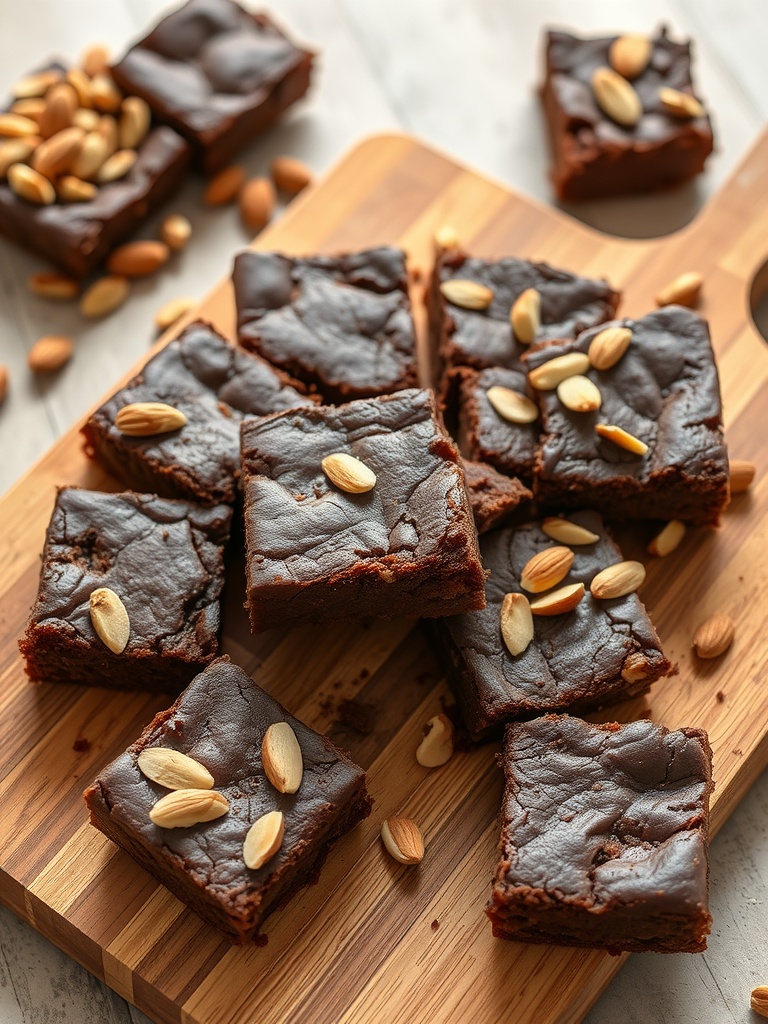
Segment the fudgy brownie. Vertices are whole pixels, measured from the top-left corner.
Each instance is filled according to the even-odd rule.
[[[314,404],[303,385],[256,356],[233,347],[205,322],[194,322],[152,358],[137,375],[93,413],[83,428],[87,450],[121,481],[137,490],[149,490],[165,496],[188,498],[206,503],[235,502],[240,471],[239,430],[244,414],[260,415],[283,409]],[[114,424],[118,411],[126,405],[147,402],[165,403],[183,412],[188,422],[179,430],[148,436],[127,436]]]
[[[411,389],[389,396],[360,400],[336,407],[305,408],[244,421],[242,428],[243,487],[247,558],[247,599],[253,631],[305,621],[323,622],[395,615],[433,617],[484,606],[484,571],[480,562],[476,532],[457,449],[437,420],[434,396],[430,391]],[[335,472],[335,464],[352,475],[351,481]]]
[[[705,731],[689,728],[672,731],[648,721],[594,726],[574,717],[549,715],[532,721],[508,726],[501,763],[505,776],[500,854],[488,912],[496,936],[519,941],[608,948],[613,954],[622,951],[697,952],[705,949],[711,922],[708,906],[709,797],[712,789],[711,752]]]
[[[265,13],[251,14],[231,0],[191,0],[159,21],[147,36],[135,43],[111,70],[116,82],[128,92],[145,99],[157,120],[172,126],[191,143],[198,163],[207,174],[223,168],[233,156],[305,94],[309,86],[313,55],[292,42]]]
[[[542,95],[553,162],[551,176],[557,195],[562,199],[601,198],[610,195],[651,190],[682,182],[701,172],[713,146],[713,130],[708,114],[693,96],[690,42],[673,42],[663,26],[651,38],[631,37],[629,43],[616,37],[582,38],[561,30],[546,33],[546,69]],[[619,83],[622,94],[630,90],[629,102],[625,98],[617,111],[629,110],[617,121],[597,100],[593,78],[597,69],[622,70],[623,86]],[[683,106],[678,112],[664,100],[669,94],[663,90],[674,90],[671,98]],[[680,100],[678,92],[689,98]]]
[[[518,480],[499,473],[493,467],[480,462],[463,460],[463,467],[470,504],[478,533],[483,533],[489,530],[506,524],[515,519],[524,515],[532,498],[532,493]]]
[[[596,600],[589,592],[589,585],[598,572],[623,559],[620,549],[607,534],[599,514],[582,510],[569,518],[600,538],[593,543],[573,547],[573,564],[557,587],[583,583],[587,592],[573,610],[553,617],[534,615],[534,638],[523,652],[513,657],[503,642],[500,623],[504,596],[524,593],[520,581],[524,567],[535,554],[557,545],[536,523],[493,531],[480,538],[481,558],[490,575],[486,584],[486,608],[434,622],[438,648],[472,740],[481,741],[499,734],[505,722],[557,710],[582,710],[599,707],[643,690],[671,668],[647,614],[636,593],[608,600]]]
[[[262,920],[298,888],[314,880],[332,842],[369,814],[371,802],[366,792],[365,773],[327,739],[299,722],[226,657],[216,660],[197,676],[169,709],[158,714],[134,744],[103,771],[85,794],[92,822],[201,917],[238,944],[254,939]],[[228,804],[227,812],[213,820],[172,828],[154,824],[149,812],[170,790],[144,774],[138,764],[141,753],[154,748],[164,748],[191,757],[213,777],[207,782]],[[298,790],[292,793],[275,787],[262,759],[262,746],[268,727],[287,722],[297,739],[303,770]],[[247,867],[244,857],[244,842],[252,825],[264,815],[281,812],[284,830],[279,848],[261,867]]]
[[[59,490],[46,537],[39,588],[27,630],[19,643],[32,682],[77,683],[114,688],[177,691],[218,654],[219,600],[224,581],[223,552],[229,536],[231,509],[226,506],[202,508],[189,503],[133,493],[110,494],[67,487]],[[113,591],[124,605],[130,625],[129,639],[122,653],[115,653],[96,633],[89,609],[92,592],[104,588]]]
[[[340,402],[379,395],[417,386],[416,346],[404,252],[392,247],[381,247],[351,254],[297,258],[271,253],[247,251],[236,256],[233,276],[240,343],[319,391],[328,402]]]
[[[706,321],[687,308],[668,306],[637,320],[622,320],[583,333],[575,340],[533,346],[525,360],[529,371],[555,357],[574,352],[589,353],[594,338],[604,327],[623,327],[631,331],[631,342],[620,360],[606,370],[589,369],[585,375],[598,387],[602,404],[598,410],[575,412],[563,405],[555,390],[538,392],[542,413],[542,438],[536,466],[536,495],[542,506],[558,510],[590,506],[613,518],[679,519],[701,524],[715,524],[729,499],[728,458],[724,440],[719,380]],[[649,447],[645,454],[637,454],[596,433],[598,425],[618,426]]]

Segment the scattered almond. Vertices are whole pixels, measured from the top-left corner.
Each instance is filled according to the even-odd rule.
[[[130,277],[146,276],[155,272],[166,263],[170,256],[170,250],[166,244],[160,241],[144,240],[139,240],[122,245],[113,250],[107,259],[107,268],[110,273]]]
[[[494,384],[486,393],[489,402],[496,413],[504,419],[512,423],[523,424],[534,422],[538,417],[538,408],[529,398],[511,389]]]
[[[656,295],[656,304],[661,307],[673,304],[681,305],[692,308],[696,306],[699,298],[703,282],[703,276],[697,272],[686,272],[676,278]]]
[[[768,1017],[768,986],[758,986],[751,991],[750,1006],[752,1010],[761,1016]]]
[[[83,180],[74,176],[68,175],[61,178],[58,182],[56,188],[58,198],[63,202],[75,203],[92,201],[96,197],[98,190],[94,184]]]
[[[312,172],[308,166],[299,160],[288,156],[284,156],[274,159],[271,166],[272,177],[276,188],[292,197],[296,195],[311,183],[313,177]]]
[[[609,49],[609,60],[612,67],[616,72],[627,80],[631,80],[639,76],[648,65],[652,52],[652,41],[645,35],[623,35],[614,40]]]
[[[556,517],[548,517],[543,520],[541,528],[546,535],[562,544],[566,544],[570,546],[580,546],[594,543],[600,539],[598,535],[582,526],[564,518]]]
[[[274,857],[282,845],[284,834],[284,817],[282,812],[275,810],[267,813],[255,821],[250,827],[243,844],[243,858],[247,868],[253,870],[258,870]]]
[[[643,111],[641,100],[632,85],[612,68],[602,66],[595,69],[592,76],[592,87],[597,104],[607,116],[624,127],[634,127],[640,119]]]
[[[3,364],[0,364],[0,404],[2,404],[6,397],[8,389],[9,379],[9,372],[7,366]]]
[[[506,648],[513,657],[517,656],[526,650],[533,638],[534,632],[532,615],[529,602],[525,595],[517,593],[507,593],[502,602],[500,616],[500,624],[501,632]]]
[[[699,100],[691,94],[670,87],[662,87],[659,91],[659,98],[666,113],[678,118],[689,119],[705,116],[705,109]]]
[[[422,834],[418,826],[412,819],[401,817],[392,817],[384,821],[381,830],[381,836],[383,844],[388,853],[399,863],[409,865],[418,864],[424,857],[424,846]]]
[[[621,675],[623,680],[630,684],[640,682],[648,677],[648,672],[649,664],[645,656],[642,652],[637,651],[630,654],[624,661]]]
[[[664,527],[651,541],[648,545],[647,550],[650,554],[662,557],[665,557],[677,548],[681,542],[686,532],[686,524],[678,520],[671,520]]]
[[[18,99],[43,97],[49,88],[61,80],[62,74],[59,70],[51,69],[26,76],[16,82],[12,88],[12,95]]]
[[[376,475],[367,465],[360,460],[346,453],[334,453],[323,458],[321,465],[324,473],[335,486],[348,493],[368,493],[376,484]]]
[[[6,178],[8,169],[14,164],[26,162],[34,151],[35,147],[28,137],[8,139],[0,142],[0,179]]]
[[[276,201],[274,186],[270,180],[262,177],[249,180],[242,188],[239,199],[239,207],[241,219],[245,227],[251,231],[258,232],[262,230],[271,219],[273,215]]]
[[[160,828],[185,828],[216,819],[227,813],[229,809],[229,802],[223,795],[214,790],[188,789],[180,789],[168,793],[155,803],[149,814],[151,821]]]
[[[608,370],[619,362],[626,352],[630,344],[632,337],[631,329],[624,327],[608,327],[600,331],[595,335],[590,343],[588,353],[589,361],[594,368],[601,371]]]
[[[53,181],[56,176],[69,169],[74,158],[79,152],[81,142],[85,134],[82,129],[70,126],[47,139],[37,147],[32,156],[30,163],[33,168]]]
[[[262,740],[262,764],[267,778],[279,792],[291,794],[296,793],[300,787],[303,775],[303,759],[301,749],[292,727],[286,721],[271,724],[267,729]]]
[[[730,490],[731,494],[740,493],[747,490],[751,485],[755,477],[756,469],[754,463],[743,460],[729,460],[730,486]]]
[[[33,136],[38,134],[38,125],[36,121],[30,118],[14,113],[2,113],[0,116],[0,136],[12,138],[18,138],[26,136]]]
[[[516,340],[522,344],[530,344],[535,338],[541,323],[541,296],[535,288],[528,288],[519,295],[513,304],[510,311],[510,321],[513,331]]]
[[[99,72],[91,78],[90,87],[90,95],[93,106],[98,110],[104,113],[114,114],[119,110],[123,101],[123,97],[121,92],[107,72]]]
[[[168,433],[178,430],[187,423],[187,418],[181,411],[165,403],[153,402],[130,403],[119,409],[115,417],[115,425],[119,431],[127,436],[149,436]]]
[[[530,603],[531,614],[550,617],[570,612],[578,605],[585,593],[584,583],[574,583],[550,592]]]
[[[732,618],[724,613],[719,613],[712,616],[699,626],[694,635],[693,646],[697,655],[703,659],[712,659],[720,656],[731,646],[735,631],[735,624]]]
[[[71,359],[74,349],[73,343],[70,337],[51,335],[42,337],[36,341],[30,350],[27,359],[29,367],[33,372],[42,373],[50,373],[58,371]]]
[[[57,300],[69,300],[75,298],[79,291],[79,285],[77,281],[64,275],[52,272],[38,272],[32,274],[27,280],[28,289],[35,294],[47,298]]]
[[[539,390],[553,390],[564,380],[574,375],[586,373],[589,367],[589,357],[584,353],[572,352],[551,359],[530,371],[528,375],[528,379],[532,386]]]
[[[218,206],[228,204],[235,200],[246,180],[246,171],[241,165],[230,165],[219,172],[207,183],[203,195],[203,202],[209,206]]]
[[[77,152],[72,160],[70,169],[73,175],[82,180],[93,178],[102,166],[109,155],[109,148],[108,143],[103,134],[98,130],[86,134],[81,140]]]
[[[54,187],[47,178],[24,163],[18,163],[10,166],[7,171],[8,182],[13,192],[22,198],[36,205],[51,205],[55,200],[56,196]]]
[[[173,251],[180,251],[184,249],[189,241],[192,231],[192,226],[188,218],[179,214],[174,214],[166,217],[162,223],[160,232],[162,241]]]
[[[129,283],[125,277],[117,276],[107,276],[98,280],[87,289],[81,298],[79,306],[82,315],[89,318],[96,318],[105,316],[111,313],[124,303],[129,293]]]
[[[213,788],[214,780],[207,768],[195,759],[177,750],[166,747],[152,747],[143,749],[138,755],[137,762],[139,769],[146,777],[160,785],[171,790],[190,789],[209,790]]]
[[[52,86],[46,95],[46,106],[39,120],[39,134],[45,138],[49,138],[71,125],[73,116],[79,105],[77,93],[71,85],[65,82],[60,82]]]
[[[121,149],[137,149],[148,133],[151,121],[151,111],[146,101],[139,97],[131,96],[122,100],[118,131],[119,145]]]
[[[105,160],[96,173],[96,179],[100,185],[119,180],[126,176],[137,160],[137,154],[134,150],[122,149],[115,152]]]
[[[595,431],[599,436],[612,442],[623,449],[639,455],[646,455],[649,446],[622,428],[615,425],[601,424],[595,425]]]
[[[162,306],[157,311],[154,318],[155,325],[162,330],[166,330],[174,324],[194,306],[197,300],[187,297],[181,297],[169,301]]]
[[[527,591],[534,593],[540,593],[550,589],[563,580],[568,573],[574,560],[574,552],[568,547],[560,546],[543,549],[532,557],[526,564],[522,571],[520,585]]]
[[[109,50],[104,44],[95,44],[88,48],[83,54],[80,63],[83,69],[88,76],[92,78],[98,74],[108,73],[110,56]]]
[[[111,589],[103,587],[95,590],[91,593],[89,601],[90,619],[96,633],[101,640],[109,650],[116,654],[121,654],[125,649],[130,639],[130,620],[126,609],[120,597]]]
[[[443,281],[440,285],[440,290],[442,294],[449,302],[460,307],[472,310],[485,310],[493,300],[493,291],[484,285],[471,280],[453,278]]]
[[[460,240],[457,232],[451,225],[445,224],[437,228],[434,235],[434,240],[435,248],[439,251],[445,251],[459,248]]]
[[[590,585],[590,591],[593,597],[600,600],[606,600],[618,598],[631,594],[639,588],[645,579],[646,571],[641,562],[626,560],[611,565],[597,574],[593,579]]]
[[[427,732],[416,751],[416,758],[419,764],[428,768],[434,768],[444,765],[451,757],[454,751],[453,738],[454,730],[453,725],[446,715],[441,713],[427,721]]]
[[[557,395],[561,403],[570,410],[576,412],[589,412],[598,410],[602,403],[602,397],[598,388],[588,377],[581,375],[575,375],[564,380],[557,386]]]

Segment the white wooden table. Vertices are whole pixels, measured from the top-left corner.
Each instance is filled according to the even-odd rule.
[[[321,51],[319,72],[310,98],[243,156],[251,173],[264,173],[272,156],[287,153],[303,159],[319,174],[363,135],[396,130],[414,133],[520,190],[550,203],[542,126],[534,90],[539,74],[542,25],[555,23],[585,31],[647,31],[661,21],[697,40],[698,82],[715,115],[720,147],[703,179],[684,190],[655,197],[587,204],[571,212],[603,230],[632,235],[667,233],[689,219],[738,162],[768,117],[768,4],[760,0],[570,0],[282,0],[272,8],[296,33]],[[152,315],[163,302],[180,295],[201,296],[229,270],[234,252],[247,241],[234,208],[212,211],[201,206],[202,181],[193,179],[170,208],[187,214],[195,225],[192,244],[171,269],[136,285],[128,305],[104,322],[86,323],[72,306],[35,299],[25,288],[26,277],[41,266],[38,260],[0,241],[0,360],[11,368],[10,394],[0,410],[0,493],[7,489],[144,352],[154,336]],[[757,1020],[748,1007],[751,987],[768,982],[765,918],[768,895],[768,773],[758,782],[713,845],[711,859],[713,931],[708,952],[701,956],[637,955],[630,960],[588,1016],[588,1024],[711,1024]],[[0,1024],[90,1024],[145,1023],[147,1019],[4,909],[0,909]],[[0,90],[52,52],[74,59],[88,44],[103,40],[117,52],[167,4],[153,0],[113,0],[98,4],[83,0],[0,0]],[[49,333],[70,334],[77,344],[74,360],[53,380],[35,379],[26,368],[26,353],[37,337]],[[157,230],[157,219],[144,230],[149,237]]]

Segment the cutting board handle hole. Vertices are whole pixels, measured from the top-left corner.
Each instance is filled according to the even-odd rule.
[[[756,272],[752,280],[749,296],[749,305],[751,314],[755,327],[764,340],[768,343],[768,259],[766,259]]]

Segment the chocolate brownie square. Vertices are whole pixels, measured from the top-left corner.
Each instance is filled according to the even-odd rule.
[[[532,493],[519,480],[499,474],[493,467],[480,462],[463,460],[464,475],[470,502],[477,530],[479,534],[506,524],[525,515],[532,499]]]
[[[606,948],[613,954],[623,951],[696,952],[704,950],[712,921],[708,908],[709,799],[712,787],[711,751],[705,731],[689,728],[672,731],[646,720],[626,724],[591,725],[571,716],[549,716],[508,726],[501,763],[505,776],[500,854],[488,912],[495,936],[527,942]]]
[[[94,824],[201,917],[239,945],[255,938],[262,920],[302,886],[314,881],[332,843],[369,814],[371,801],[366,792],[365,773],[327,739],[298,721],[226,657],[218,659],[197,676],[169,709],[159,713],[130,748],[105,768],[84,795]],[[200,800],[209,791],[217,802],[218,817],[176,827],[156,824],[149,815],[159,800],[173,792],[163,781],[182,788],[190,782],[208,787],[195,795]],[[277,724],[283,732],[292,731],[300,757],[301,773],[297,790],[276,785],[263,753],[266,731]],[[278,821],[279,845],[260,866],[246,866],[244,844],[251,827],[267,814]],[[151,764],[158,748],[193,759],[195,771],[188,780],[160,774]]]
[[[113,688],[177,692],[218,654],[219,599],[224,583],[223,553],[229,534],[231,510],[227,505],[202,508],[190,503],[130,492],[112,494],[67,487],[59,490],[46,537],[38,592],[26,632],[19,643],[32,682],[75,683]],[[97,635],[90,611],[91,593],[105,588],[113,592],[126,610],[130,628],[125,648],[118,654]]]

